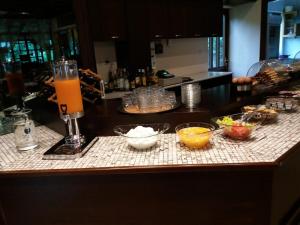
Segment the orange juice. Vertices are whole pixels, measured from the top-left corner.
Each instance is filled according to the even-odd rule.
[[[57,98],[58,102],[59,110],[61,113],[61,105],[66,105],[67,107],[67,113],[70,114],[83,111],[83,106],[81,93],[80,86],[80,81],[77,77],[76,79],[64,80],[56,80],[54,81]]]
[[[180,139],[180,143],[181,142],[185,145],[190,148],[202,148],[206,146],[209,142],[210,139],[212,135],[212,133],[210,129],[202,127],[187,127],[189,128],[184,128],[178,131],[177,133]]]

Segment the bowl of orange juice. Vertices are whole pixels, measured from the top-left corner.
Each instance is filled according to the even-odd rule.
[[[216,128],[212,125],[207,123],[199,122],[191,122],[187,123],[184,123],[177,126],[176,126],[175,130],[180,142],[181,143],[189,148],[194,149],[199,149],[203,148],[208,145],[212,136],[213,132]]]

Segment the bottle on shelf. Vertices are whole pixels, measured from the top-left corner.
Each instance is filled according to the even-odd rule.
[[[125,89],[125,79],[124,75],[123,70],[120,69],[119,72],[119,80],[118,84],[119,88],[119,91],[124,91]]]
[[[135,77],[131,72],[131,76],[129,73],[130,88],[130,90],[134,90],[136,87],[135,81]]]
[[[108,82],[104,82],[105,93],[109,93],[112,92],[112,91],[109,86],[109,83]],[[98,88],[98,87],[95,86],[95,88],[99,89]]]
[[[144,69],[141,69],[141,82],[143,87],[146,87],[147,85],[147,79],[146,74]]]
[[[150,67],[146,67],[146,72],[145,70],[147,81],[147,85],[151,86],[152,84],[153,86],[152,71],[151,72]]]
[[[154,84],[158,84],[159,80],[156,72],[157,72],[155,67],[152,67],[151,72],[152,70],[151,74],[152,72],[153,80]]]
[[[147,67],[147,84],[150,85],[154,85],[158,83],[158,80],[156,76],[155,75],[155,70],[154,70],[149,67]]]
[[[108,82],[108,87],[109,91],[113,92],[112,91],[114,90],[114,78],[113,74],[112,63],[111,65],[108,72],[109,81]]]
[[[121,81],[121,75],[119,67],[116,72],[116,81],[117,85],[116,90],[119,91],[120,91],[121,83],[120,85]]]
[[[137,88],[141,86],[141,71],[142,70],[138,69],[135,77],[135,88]]]
[[[129,91],[130,90],[130,86],[128,74],[126,68],[123,68],[124,83],[124,89],[125,91]]]
[[[113,71],[113,79],[114,83],[113,81],[114,85],[114,91],[118,90],[118,83],[117,78],[118,80],[117,71]]]

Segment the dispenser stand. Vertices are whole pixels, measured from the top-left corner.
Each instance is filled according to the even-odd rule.
[[[43,159],[73,159],[82,157],[94,144],[98,140],[88,136],[86,137],[80,134],[79,126],[77,119],[83,116],[83,113],[78,113],[69,115],[69,114],[64,113],[60,116],[64,121],[66,125],[66,134],[65,138],[61,140],[47,151],[43,154]]]

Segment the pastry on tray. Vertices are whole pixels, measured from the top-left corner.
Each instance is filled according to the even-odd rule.
[[[277,111],[273,109],[268,108],[264,105],[247,105],[249,106],[244,106],[243,109],[244,112],[250,114],[248,113],[252,113],[253,117],[255,117],[257,119],[265,119],[267,120],[276,119],[278,115]]]

